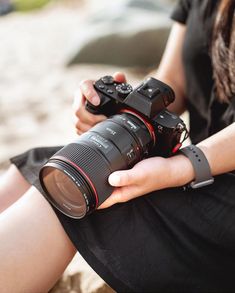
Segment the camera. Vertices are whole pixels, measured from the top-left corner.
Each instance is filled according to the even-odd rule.
[[[94,86],[100,98],[99,107],[87,102],[86,109],[93,114],[103,114],[107,116],[107,120],[100,122],[73,142],[67,145],[60,150],[41,168],[39,176],[41,184],[47,198],[56,208],[69,217],[79,219],[94,211],[110,196],[114,188],[108,184],[108,176],[114,171],[131,168],[138,162],[147,157],[156,156],[168,157],[176,153],[188,135],[185,123],[176,115],[167,110],[167,106],[173,102],[175,98],[173,90],[166,84],[154,78],[150,77],[134,89],[130,84],[115,81],[112,76],[104,76],[95,82]]]

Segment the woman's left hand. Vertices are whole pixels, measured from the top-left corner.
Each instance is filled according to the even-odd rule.
[[[109,176],[109,181],[110,185],[116,187],[112,195],[98,208],[100,209],[109,207],[117,203],[122,203],[156,190],[183,185],[192,180],[194,175],[192,167],[190,161],[185,157],[181,155],[177,155],[177,156],[169,158],[155,157],[146,159],[141,161],[135,165],[132,169],[120,171],[116,171]],[[182,170],[180,174],[179,170]]]

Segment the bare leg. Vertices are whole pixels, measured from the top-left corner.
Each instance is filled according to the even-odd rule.
[[[36,188],[32,187],[26,194],[0,215],[0,292],[5,293],[12,292],[16,293],[21,292],[47,292],[53,286],[73,257],[76,251],[73,245],[66,234],[54,212],[48,203]]]
[[[11,165],[7,172],[1,176],[0,177],[0,213],[10,206],[11,205],[23,195],[30,187],[30,185],[24,178],[16,167],[15,165]]]

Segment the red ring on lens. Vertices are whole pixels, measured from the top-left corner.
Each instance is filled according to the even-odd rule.
[[[157,140],[156,135],[154,129],[154,128],[148,120],[143,116],[137,112],[133,111],[135,110],[126,109],[122,109],[121,108],[120,113],[125,113],[129,114],[128,113],[133,115],[139,119],[144,123],[150,134],[152,138],[154,146],[155,146]]]
[[[70,164],[75,168],[83,175],[90,185],[95,195],[96,203],[95,210],[98,206],[98,202],[99,202],[98,198],[98,194],[95,187],[93,183],[87,174],[77,165],[76,164],[65,157],[61,156],[54,156],[53,159],[56,159],[60,160],[65,161]]]

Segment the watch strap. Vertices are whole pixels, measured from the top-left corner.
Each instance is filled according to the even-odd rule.
[[[190,145],[186,147],[181,149],[180,148],[180,152],[188,158],[193,166],[195,174],[195,180],[188,184],[188,186],[194,189],[206,186],[213,183],[214,182],[214,178],[212,177],[210,167],[206,157],[202,151],[201,149],[194,145]]]

